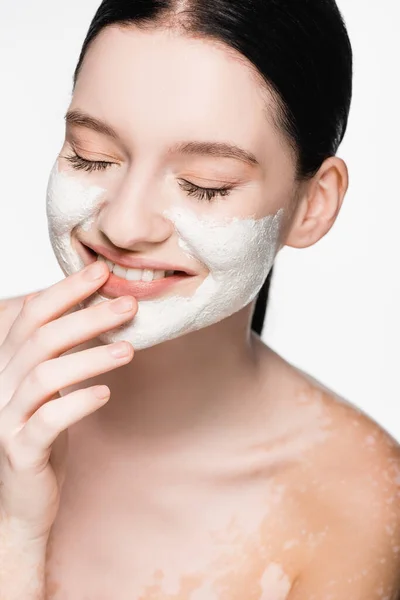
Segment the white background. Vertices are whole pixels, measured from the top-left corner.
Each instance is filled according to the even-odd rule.
[[[351,183],[342,211],[331,233],[312,248],[304,250],[283,249],[278,258],[264,339],[288,360],[361,408],[400,441],[399,332],[400,282],[398,230],[400,218],[399,183],[399,75],[400,38],[398,34],[400,11],[398,0],[382,0],[378,3],[364,0],[338,0],[347,25],[354,50],[354,96],[347,134],[338,154],[348,163]],[[0,282],[0,298],[17,296],[51,285],[63,277],[52,251],[48,237],[45,210],[45,194],[49,172],[62,144],[64,129],[63,118],[70,100],[73,71],[88,27],[100,0],[69,0],[65,2],[50,0],[19,0],[15,2],[0,0],[1,148],[0,252],[3,258]]]

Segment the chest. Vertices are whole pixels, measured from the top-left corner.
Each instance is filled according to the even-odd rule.
[[[286,600],[297,572],[296,543],[289,527],[283,532],[272,501],[266,507],[265,500],[252,498],[230,499],[222,497],[218,500],[193,499],[191,506],[183,505],[180,512],[171,512],[165,504],[157,504],[157,510],[136,510],[124,519],[114,517],[110,506],[109,518],[90,512],[89,507],[71,519],[71,512],[64,507],[60,512],[49,540],[47,563],[47,600],[277,600]]]
[[[136,540],[132,537],[124,555],[119,555],[82,543],[79,550],[74,552],[59,545],[55,554],[49,558],[47,575],[46,600],[142,600],[244,600],[286,600],[292,585],[292,579],[280,557],[275,560],[254,547],[240,548],[235,544],[224,548],[216,542],[212,543],[195,539],[180,544],[175,540],[147,540],[145,547],[142,540]]]

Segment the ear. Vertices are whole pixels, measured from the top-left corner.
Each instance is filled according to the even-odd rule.
[[[304,190],[298,198],[291,225],[284,244],[296,248],[305,248],[313,245],[326,235],[332,227],[340,211],[349,183],[347,167],[343,160],[336,157],[329,157],[323,164],[317,173],[306,185]]]

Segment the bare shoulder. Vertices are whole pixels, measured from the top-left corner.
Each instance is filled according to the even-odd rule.
[[[318,453],[323,463],[340,466],[349,470],[367,469],[370,474],[377,469],[381,469],[385,464],[392,465],[400,460],[400,444],[396,439],[368,414],[345,398],[337,394],[309,375],[296,369],[299,376],[298,388],[294,401],[301,405],[314,404],[319,408],[320,415],[324,417],[325,428],[327,433],[324,444]],[[400,471],[395,466],[396,476],[396,482],[400,485]]]
[[[337,507],[342,506],[348,514],[351,506],[358,511],[364,506],[367,511],[383,502],[387,507],[394,503],[400,507],[400,444],[379,424],[359,407],[337,394],[309,375],[291,366],[293,370],[293,392],[291,401],[294,412],[308,411],[313,416],[305,430],[311,435],[313,426],[321,434],[315,438],[316,442],[305,455],[310,459],[310,468],[317,480],[329,490],[329,496]]]
[[[343,461],[348,468],[361,466],[372,461],[378,461],[385,456],[398,456],[400,445],[390,434],[369,415],[349,400],[339,395],[305,372],[293,366],[268,347],[263,347],[261,364],[270,379],[273,371],[274,385],[274,396],[278,396],[281,414],[278,423],[280,433],[304,438],[304,445],[301,449],[306,456],[308,449],[316,461],[320,459],[339,464]],[[268,363],[273,366],[268,369],[263,367]]]
[[[302,600],[311,596],[326,597],[339,600],[344,597],[376,599],[381,598],[393,599],[400,582],[400,445],[387,431],[357,407],[306,375],[302,395],[304,404],[315,402],[323,415],[325,436],[309,455],[309,469],[304,496],[303,513],[314,540],[304,561],[301,576],[289,600]]]
[[[308,410],[312,416],[303,432],[304,439],[307,434],[316,441],[311,445],[304,445],[300,473],[295,485],[295,495],[301,507],[300,514],[312,539],[303,558],[304,593],[294,594],[293,599],[303,599],[320,590],[334,598],[351,597],[389,598],[400,582],[400,445],[387,431],[359,408],[302,371],[291,367],[293,388],[292,405],[294,411]],[[369,596],[364,590],[377,590]],[[329,581],[334,583],[331,588],[325,587]]]
[[[374,481],[373,473],[384,475],[386,465],[393,474],[392,480],[400,486],[400,445],[387,431],[362,409],[336,393],[308,374],[290,364],[267,346],[260,349],[261,361],[261,370],[266,373],[265,378],[273,381],[274,401],[278,408],[271,424],[274,437],[290,440],[290,449],[302,462],[302,468],[317,469],[322,477],[327,476],[331,480],[334,470],[339,477],[347,473],[364,475]]]
[[[394,600],[396,591],[400,589],[400,444],[368,414],[309,375],[289,363],[271,349],[258,345],[260,359],[261,385],[272,407],[268,414],[267,449],[272,447],[280,467],[275,470],[274,479],[279,485],[279,503],[275,504],[274,528],[277,556],[288,573],[294,564],[291,590],[286,600],[342,600],[346,598],[369,600]]]

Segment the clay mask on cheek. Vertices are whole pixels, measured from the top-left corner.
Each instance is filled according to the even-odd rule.
[[[210,217],[200,218],[188,208],[173,207],[163,213],[174,225],[182,252],[205,265],[209,271],[207,278],[201,281],[191,297],[178,296],[140,301],[138,312],[134,319],[121,327],[100,335],[99,339],[104,343],[126,340],[130,342],[136,350],[147,348],[216,323],[242,309],[255,299],[271,269],[278,249],[283,209],[276,214],[258,220],[231,218],[217,221]],[[47,196],[47,212],[50,238],[55,255],[65,275],[69,275],[82,269],[84,264],[71,244],[71,231],[78,226],[87,231],[94,222],[106,194],[106,190],[84,184],[75,177],[59,172],[56,162],[50,177]],[[97,292],[83,303],[82,307],[94,306],[107,299]]]

